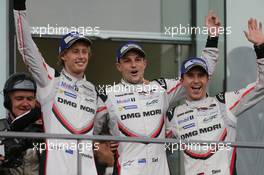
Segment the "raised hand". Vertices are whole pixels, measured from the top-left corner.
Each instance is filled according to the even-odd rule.
[[[219,28],[221,27],[221,23],[219,18],[214,12],[210,10],[208,14],[205,18],[205,26],[207,27],[209,36],[214,37],[219,36]]]
[[[258,23],[256,19],[250,18],[248,21],[248,31],[244,31],[244,33],[247,39],[252,43],[257,46],[263,44],[264,42],[264,35],[262,31],[262,23],[260,22]]]

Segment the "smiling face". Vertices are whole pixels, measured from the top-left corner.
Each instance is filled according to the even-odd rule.
[[[10,97],[12,106],[11,107],[12,112],[15,118],[21,115],[35,107],[36,103],[35,94],[33,91],[28,91],[18,90],[20,91],[16,91],[10,92]]]
[[[81,41],[78,41],[71,46],[71,47],[64,51],[64,52],[61,56],[61,58],[63,62],[65,70],[71,75],[77,78],[82,78],[88,64],[90,53],[90,47],[85,42]]]
[[[198,66],[191,68],[187,73],[183,74],[181,81],[184,88],[185,88],[187,95],[187,100],[192,101],[196,100],[200,100],[206,96],[207,87],[208,83],[208,79],[209,79],[208,75],[205,71],[205,70]]]
[[[122,78],[126,81],[133,84],[139,84],[143,83],[144,77],[144,73],[147,63],[146,59],[141,56],[138,52],[134,51],[130,51],[124,55],[120,60],[120,61],[116,63],[116,66],[118,70],[122,75]]]

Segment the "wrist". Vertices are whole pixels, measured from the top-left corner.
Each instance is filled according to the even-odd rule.
[[[256,46],[259,46],[263,44],[264,44],[264,38],[261,42],[253,44]]]
[[[25,0],[14,0],[14,10],[26,10],[26,7]]]
[[[262,43],[258,45],[254,45],[254,47],[257,57],[257,59],[264,58],[264,43]]]
[[[214,36],[214,37],[209,35],[207,39],[206,46],[207,47],[212,47],[217,48],[218,46],[218,39],[219,37],[218,36]]]

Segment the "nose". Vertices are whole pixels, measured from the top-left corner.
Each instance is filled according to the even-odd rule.
[[[85,56],[85,54],[81,52],[79,52],[79,58],[84,58]]]
[[[136,62],[137,61],[133,60],[131,62],[131,67],[136,67]]]
[[[194,77],[194,81],[195,83],[199,82],[199,78],[196,74]]]
[[[24,108],[29,110],[31,108],[31,104],[30,101],[25,98],[22,103],[22,105]]]

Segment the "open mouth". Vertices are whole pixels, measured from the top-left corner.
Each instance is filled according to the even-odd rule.
[[[197,85],[196,86],[192,86],[191,89],[192,89],[194,93],[199,93],[202,87]]]
[[[137,76],[138,71],[134,70],[136,71],[131,71],[132,76]]]

